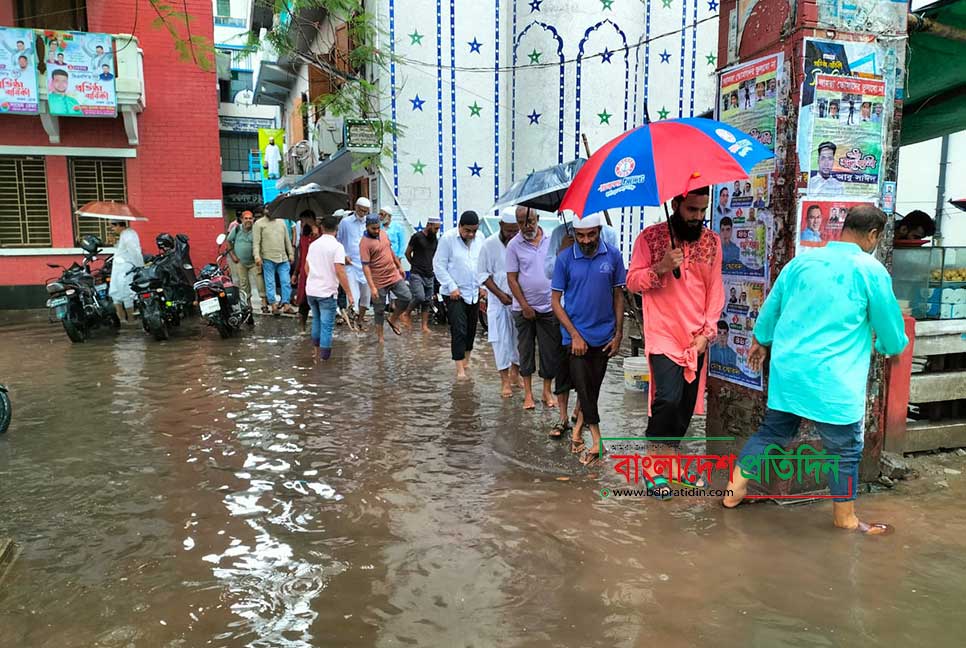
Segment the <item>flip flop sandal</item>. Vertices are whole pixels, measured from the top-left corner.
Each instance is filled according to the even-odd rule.
[[[592,451],[585,450],[579,461],[583,466],[588,467],[594,465],[602,460],[603,456],[599,450],[591,452]]]
[[[586,450],[586,446],[582,439],[578,440],[571,438],[571,448],[570,452],[573,454],[580,454]]]
[[[669,481],[662,475],[658,475],[652,478],[651,483],[647,488],[647,494],[662,501],[670,500],[672,497]]]
[[[386,323],[396,336],[401,336],[401,330],[397,327],[399,326],[395,324],[387,319]]]
[[[572,429],[570,426],[558,421],[551,429],[548,434],[549,438],[554,439],[559,439],[563,438],[564,434]]]
[[[680,479],[674,481],[691,488],[706,488],[710,485],[707,483],[698,484],[699,480],[704,483],[704,476],[698,472],[694,462],[692,461],[685,472],[685,474],[680,476]]]
[[[851,530],[853,532],[871,536],[878,536],[889,535],[894,532],[894,528],[890,525],[882,523],[867,523],[860,521],[857,527]],[[879,529],[882,531],[878,533],[869,533],[874,529]]]

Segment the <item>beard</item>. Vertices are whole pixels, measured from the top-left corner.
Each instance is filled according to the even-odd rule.
[[[521,230],[521,233],[524,239],[528,241],[532,241],[538,236],[539,229],[536,229],[532,232],[528,232],[524,230]]]
[[[676,239],[688,242],[697,242],[701,236],[703,229],[703,221],[696,221],[692,223],[687,222],[680,214],[676,213],[671,216],[671,227],[674,233]]]
[[[579,248],[582,254],[586,257],[591,257],[595,255],[597,251],[598,247],[598,241],[587,244],[582,243],[578,243]]]
[[[435,231],[425,230],[424,233],[426,237],[430,240],[435,240],[437,236],[436,232]]]

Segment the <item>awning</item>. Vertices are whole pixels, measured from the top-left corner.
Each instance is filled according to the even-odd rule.
[[[284,106],[297,80],[297,75],[279,64],[263,60],[260,64],[255,85],[254,104]]]
[[[916,20],[910,16],[909,45],[907,55],[907,78],[901,136],[901,143],[905,145],[923,141],[962,130],[966,125],[966,41],[935,31],[914,31]],[[966,0],[946,0],[934,4],[916,14],[943,26],[966,32]]]

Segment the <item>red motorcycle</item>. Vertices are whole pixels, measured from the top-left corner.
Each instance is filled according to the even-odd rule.
[[[238,288],[233,281],[227,264],[225,252],[220,252],[214,263],[208,264],[202,268],[198,280],[193,286],[202,317],[208,325],[216,327],[221,338],[227,338],[238,332],[243,324],[255,325],[249,301],[249,295]],[[220,234],[216,241],[220,247],[225,241],[225,234]]]

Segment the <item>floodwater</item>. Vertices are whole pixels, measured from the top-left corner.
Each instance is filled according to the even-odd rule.
[[[895,535],[873,539],[831,530],[829,503],[799,507],[761,504],[724,512],[715,500],[620,500],[598,496],[602,483],[614,485],[612,464],[592,472],[576,465],[565,445],[545,438],[550,412],[523,413],[519,399],[502,401],[488,345],[480,341],[472,382],[453,384],[445,331],[389,339],[380,350],[365,337],[338,330],[335,361],[320,367],[293,320],[263,319],[240,339],[222,340],[192,319],[166,343],[157,343],[133,329],[75,346],[41,315],[5,315],[0,322],[0,381],[12,386],[15,422],[0,443],[0,535],[12,535],[24,550],[0,589],[0,647],[388,646],[754,646],[963,645],[966,560],[962,485],[916,498],[889,493],[863,497],[861,513],[898,526]],[[641,435],[644,406],[640,395],[624,393],[619,363],[611,365],[602,399],[606,435]]]

